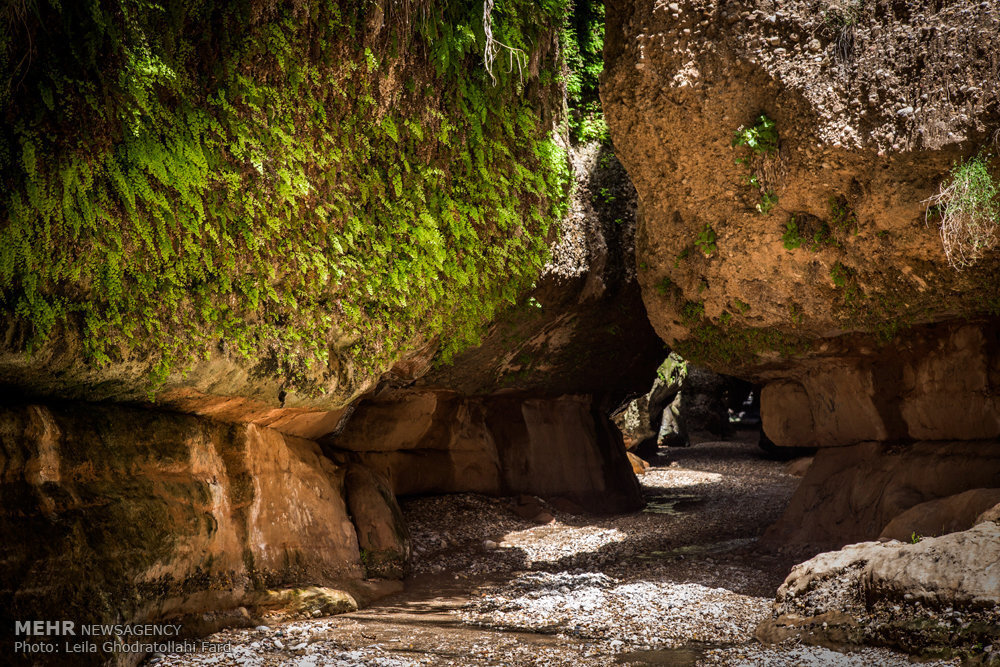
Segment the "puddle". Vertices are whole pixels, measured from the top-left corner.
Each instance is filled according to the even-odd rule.
[[[687,545],[664,551],[654,551],[638,556],[643,559],[663,559],[722,553],[746,546],[754,542],[755,538],[741,538],[706,544],[697,544]]]
[[[616,663],[628,665],[655,665],[690,666],[695,665],[711,649],[718,649],[733,646],[722,643],[700,642],[693,642],[680,647],[672,648],[637,650],[619,654],[616,658]]]
[[[645,507],[642,511],[648,513],[675,515],[679,515],[681,512],[686,511],[704,502],[704,497],[692,494],[662,494],[647,497],[647,502]]]
[[[697,648],[682,647],[673,649],[638,650],[618,655],[615,663],[629,665],[665,665],[686,666],[695,665],[698,660],[704,656],[706,650]]]

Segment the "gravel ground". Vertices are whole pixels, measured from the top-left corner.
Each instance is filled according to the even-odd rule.
[[[232,644],[231,653],[174,655],[153,658],[151,665],[353,666],[464,665],[569,665],[650,664],[685,665],[910,665],[908,657],[877,648],[849,654],[793,644],[765,648],[753,639],[754,626],[768,614],[776,590],[793,563],[785,556],[759,548],[756,539],[782,511],[799,480],[785,473],[785,464],[764,459],[756,446],[746,441],[704,442],[686,449],[666,449],[641,480],[648,503],[646,511],[624,516],[574,515],[546,505],[555,521],[540,526],[522,518],[513,511],[517,499],[499,499],[467,494],[409,499],[401,503],[411,531],[415,553],[405,592],[359,612],[334,617],[219,632],[207,640]]]

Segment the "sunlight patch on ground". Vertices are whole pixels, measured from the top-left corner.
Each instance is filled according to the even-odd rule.
[[[674,488],[707,484],[717,484],[723,480],[724,476],[719,473],[680,469],[660,468],[649,470],[642,478],[642,486],[649,488]]]
[[[556,562],[564,558],[579,554],[596,552],[604,546],[625,540],[628,534],[616,528],[602,528],[595,526],[569,526],[556,523],[512,532],[505,535],[500,543],[501,548],[521,548],[529,562]]]
[[[647,646],[676,646],[688,641],[739,641],[751,635],[755,626],[769,614],[770,599],[739,595],[727,590],[699,585],[641,581],[625,582],[597,573],[575,574],[562,572],[521,575],[505,585],[489,589],[484,596],[464,609],[462,616],[466,623],[509,630],[563,632],[572,636],[600,638]]]

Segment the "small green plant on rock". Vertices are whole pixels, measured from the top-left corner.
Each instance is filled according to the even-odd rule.
[[[756,206],[757,211],[762,215],[768,215],[773,208],[777,203],[778,199],[776,195],[773,191],[761,191],[761,201]]]
[[[746,147],[754,154],[764,154],[777,152],[778,146],[778,135],[775,122],[765,114],[761,114],[753,127],[742,127],[735,132],[731,147]],[[749,157],[745,156],[737,159],[737,163],[749,164]]]
[[[856,215],[849,205],[845,197],[841,196],[837,196],[829,198],[830,214],[830,223],[836,228],[846,232],[852,228],[857,230],[858,222]]]
[[[672,282],[669,277],[664,277],[656,284],[655,288],[658,294],[662,296],[666,296],[670,294],[674,287]]]
[[[833,283],[836,287],[842,287],[846,286],[851,276],[850,270],[840,262],[836,262],[830,269],[830,276]]]
[[[803,240],[797,223],[796,216],[792,214],[785,226],[785,231],[782,237],[782,241],[785,248],[789,250],[793,250],[802,246]]]
[[[925,218],[928,222],[936,213],[940,219],[939,227],[943,246],[949,264],[956,270],[961,270],[974,264],[989,250],[997,245],[1000,222],[1000,190],[996,181],[989,171],[987,156],[980,155],[967,161],[956,164],[951,171],[951,182],[942,185],[939,192],[924,202],[928,205]]]
[[[697,248],[706,256],[710,256],[716,252],[717,248],[717,234],[708,222],[707,222],[694,243]]]
[[[914,532],[911,532],[910,540],[911,544],[915,544],[919,543],[922,539],[922,536],[913,531]]]
[[[777,152],[779,140],[775,122],[765,114],[761,114],[754,125],[750,127],[741,127],[735,132],[731,144],[733,148],[746,148],[749,152],[736,159],[736,163],[744,165],[749,171],[746,183],[760,191],[760,202],[756,204],[756,210],[762,215],[768,215],[778,201],[776,193],[762,184],[760,174],[754,170],[754,163],[757,158],[766,157]]]

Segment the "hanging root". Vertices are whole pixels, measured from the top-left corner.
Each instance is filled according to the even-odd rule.
[[[508,57],[508,73],[512,72],[516,63],[520,82],[523,83],[523,69],[527,62],[527,56],[523,50],[503,44],[493,37],[492,26],[492,12],[495,0],[484,0],[483,7],[483,25],[485,36],[484,59],[486,69],[494,85],[498,82],[493,72],[494,61],[499,54],[506,53]]]

